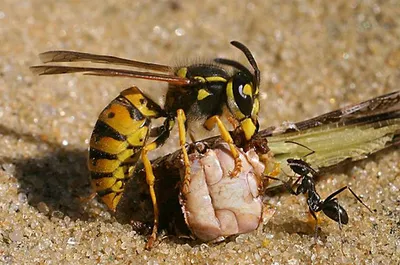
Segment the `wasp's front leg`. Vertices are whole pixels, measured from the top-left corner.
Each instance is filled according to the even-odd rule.
[[[242,167],[241,161],[239,157],[239,153],[229,132],[225,126],[220,119],[219,115],[214,115],[206,120],[204,124],[204,127],[209,130],[211,130],[217,123],[222,139],[226,142],[227,142],[230,148],[230,150],[235,162],[235,166],[233,171],[230,173],[231,177],[236,177],[240,171],[241,171]]]
[[[187,193],[190,182],[191,177],[190,176],[190,164],[189,159],[186,148],[186,126],[185,128],[186,117],[184,112],[182,109],[178,109],[177,112],[177,118],[179,134],[179,139],[180,145],[182,152],[185,168],[185,172],[182,189],[183,193]]]

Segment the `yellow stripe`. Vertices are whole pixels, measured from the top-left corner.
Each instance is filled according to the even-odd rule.
[[[121,153],[117,155],[119,161],[123,162],[134,154],[134,150],[130,149],[127,149],[121,152]]]
[[[185,67],[181,68],[176,72],[176,74],[179,78],[180,77],[185,78],[187,74],[187,68]]]
[[[123,190],[123,182],[119,180],[119,181],[116,182],[111,188],[112,191],[117,192],[122,192]]]
[[[148,132],[148,127],[146,126],[139,129],[130,135],[128,136],[127,140],[129,144],[133,146],[138,147],[144,146],[145,143],[147,138]]]
[[[102,151],[111,154],[117,154],[121,152],[127,148],[129,144],[125,141],[119,141],[110,137],[102,137],[99,135],[92,135],[90,143],[90,147],[94,148],[94,149]]]
[[[110,193],[101,197],[101,198],[106,205],[113,211],[115,211],[116,207],[118,204],[121,198],[122,194],[118,194],[118,195],[115,193]]]
[[[157,117],[158,113],[154,110],[149,109],[147,106],[147,100],[146,98],[140,90],[136,87],[132,87],[130,88],[125,90],[121,92],[121,95],[128,99],[143,115],[150,118],[153,117]]]
[[[90,171],[98,173],[111,173],[119,167],[120,163],[121,162],[117,160],[101,159],[97,159],[95,160],[89,161],[88,165]]]
[[[210,93],[204,89],[201,89],[198,91],[197,100],[201,101],[199,100],[202,100],[207,97],[211,95],[211,93]]]
[[[123,135],[128,135],[137,130],[145,125],[145,119],[136,121],[132,119],[128,110],[127,107],[116,103],[112,103],[100,114],[99,119],[107,124]]]
[[[130,175],[126,175],[125,176],[123,167],[118,167],[113,173],[113,178],[118,179],[125,179],[130,177]]]
[[[96,179],[92,179],[91,184],[92,182],[92,187],[97,191],[101,191],[110,188],[116,183],[117,179],[116,179],[112,177],[104,177],[106,178]]]
[[[204,77],[200,76],[196,76],[193,78],[203,83],[207,82],[206,81]]]
[[[226,82],[228,81],[224,78],[219,76],[212,76],[204,78],[207,80],[205,81],[212,82]]]

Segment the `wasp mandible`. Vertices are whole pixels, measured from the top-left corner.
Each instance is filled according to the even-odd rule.
[[[123,91],[101,112],[92,133],[90,144],[88,165],[93,188],[111,210],[115,210],[121,198],[127,181],[133,174],[137,162],[141,159],[144,165],[154,211],[154,222],[153,231],[148,243],[149,247],[156,237],[158,224],[159,212],[154,186],[155,178],[151,163],[148,157],[148,152],[161,146],[167,140],[176,120],[178,124],[180,146],[182,151],[186,170],[183,185],[183,193],[190,182],[190,164],[186,148],[186,130],[192,121],[201,120],[205,128],[211,130],[217,123],[222,139],[228,144],[235,161],[235,166],[230,176],[235,177],[241,170],[241,161],[232,137],[220,118],[224,113],[235,130],[240,132],[247,141],[258,131],[259,94],[260,72],[253,56],[248,48],[238,41],[231,41],[232,45],[244,53],[253,71],[236,61],[220,58],[215,59],[213,64],[196,64],[180,67],[174,67],[125,59],[111,56],[69,51],[51,51],[39,54],[43,63],[73,62],[90,62],[145,69],[150,71],[139,71],[126,69],[51,65],[31,66],[32,71],[40,75],[47,75],[73,73],[82,73],[87,75],[138,78],[165,82],[169,84],[164,108],[160,107],[138,88],[134,86]],[[164,118],[163,125],[151,129],[152,119]],[[234,68],[232,73],[226,67]],[[154,137],[153,142],[148,139]]]

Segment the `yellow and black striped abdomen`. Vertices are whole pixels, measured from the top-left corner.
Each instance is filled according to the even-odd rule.
[[[132,175],[136,164],[140,157],[141,151],[147,140],[149,135],[149,127],[152,119],[160,116],[160,107],[146,97],[136,86],[125,90],[102,111],[91,135],[88,166],[91,174],[91,182],[92,186],[103,201],[111,210],[115,210],[123,192],[126,182]]]

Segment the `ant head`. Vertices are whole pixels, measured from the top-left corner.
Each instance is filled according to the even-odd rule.
[[[287,162],[291,169],[297,174],[301,176],[305,176],[312,172],[313,174],[314,170],[304,161],[299,159],[287,159]]]
[[[324,214],[334,221],[339,223],[339,226],[341,226],[341,224],[347,224],[348,222],[348,216],[346,210],[340,205],[339,204],[337,200],[336,199],[331,201],[326,202],[323,208],[323,212],[326,213]]]

